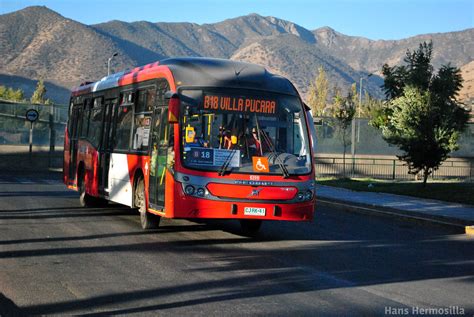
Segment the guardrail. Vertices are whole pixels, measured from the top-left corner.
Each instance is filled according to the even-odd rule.
[[[409,180],[420,179],[421,175],[413,175],[408,173],[408,168],[404,162],[394,158],[346,158],[345,163],[345,176],[344,173],[344,165],[342,157],[315,157],[316,177],[342,177],[361,178],[368,177],[368,178]],[[474,177],[474,159],[470,158],[463,159],[459,158],[449,158],[429,177],[433,179],[461,179],[467,181],[473,181]]]

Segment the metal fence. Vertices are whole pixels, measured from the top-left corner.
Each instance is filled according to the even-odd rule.
[[[317,138],[316,145],[316,171],[318,177],[332,176],[337,177],[365,177],[385,179],[396,179],[411,180],[418,177],[409,173],[406,164],[395,157],[403,153],[396,147],[391,145],[383,140],[381,132],[368,124],[369,120],[365,118],[357,118],[353,129],[349,126],[350,132],[354,133],[354,148],[351,143],[346,149],[346,163],[343,163],[342,155],[344,150],[341,140],[340,132],[336,128],[335,119],[328,117],[317,117],[315,121],[316,134]],[[474,123],[470,123],[459,139],[459,150],[450,154],[450,158],[442,164],[438,170],[433,173],[432,179],[441,179],[454,178],[472,181],[474,177]]]
[[[381,131],[369,125],[369,120],[365,118],[357,118],[355,121],[354,151],[355,156],[362,155],[383,156],[394,156],[402,154],[398,148],[389,144],[383,140]],[[343,147],[339,131],[336,130],[335,118],[325,117],[315,118],[315,124],[317,139],[317,154],[331,154],[338,155],[343,153]],[[470,157],[474,157],[474,123],[470,123],[465,131],[461,136],[459,140],[460,149],[450,154],[451,157],[465,158]],[[347,154],[351,154],[351,145],[346,150]]]
[[[62,163],[64,136],[64,131],[68,115],[68,111],[67,106],[59,105],[41,105],[17,103],[0,101],[0,173],[7,170],[19,172],[22,171],[38,171],[50,168],[62,168]],[[26,112],[30,109],[35,109],[39,115],[37,120],[32,124],[26,120]],[[30,132],[31,134],[31,144],[30,141]]]
[[[405,163],[395,158],[391,159],[385,158],[346,158],[345,165],[342,157],[317,157],[315,163],[317,177],[340,177],[363,178],[368,178],[409,180],[413,180],[422,175],[413,175],[408,173],[408,168]],[[467,181],[474,181],[474,159],[464,159],[450,158],[443,163],[430,177],[433,179],[461,179]]]
[[[64,130],[68,115],[68,111],[67,106],[61,105],[42,105],[17,103],[2,101],[0,104],[0,145],[28,145],[29,141],[30,122],[26,120],[25,116],[27,109],[33,109],[37,110],[39,114],[39,118],[33,125],[33,145],[40,146],[58,145],[62,146],[64,142]]]

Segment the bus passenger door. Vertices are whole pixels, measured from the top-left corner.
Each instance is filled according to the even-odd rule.
[[[167,155],[168,149],[169,131],[167,113],[168,112],[166,108],[156,108],[154,114],[151,148],[150,159],[149,193],[150,207],[154,209],[164,209],[165,193],[165,176],[167,165]]]
[[[109,186],[108,181],[109,168],[110,158],[112,147],[112,133],[113,113],[114,107],[117,102],[117,99],[110,99],[105,101],[104,109],[104,113],[101,136],[102,136],[101,144],[101,148],[99,154],[99,191],[104,195]]]

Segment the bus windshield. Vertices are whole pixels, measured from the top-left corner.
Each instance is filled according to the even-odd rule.
[[[303,107],[298,98],[294,96],[275,94],[265,92],[225,90],[199,90],[189,89],[180,91],[181,109],[181,155],[184,166],[188,168],[223,173],[247,173],[280,174],[286,176],[308,174],[311,170],[311,163],[309,145],[309,137],[306,126]]]

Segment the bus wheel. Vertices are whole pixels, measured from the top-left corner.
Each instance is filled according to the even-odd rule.
[[[79,178],[79,194],[80,192],[79,201],[81,206],[87,208],[91,207],[95,207],[95,198],[86,193],[85,177],[86,176],[82,175]]]
[[[140,213],[140,220],[142,228],[146,230],[149,229],[153,229],[158,228],[160,221],[161,217],[150,213],[146,211],[146,203],[145,190],[144,181],[141,177],[137,182],[134,195],[135,206]]]
[[[242,219],[244,220],[240,220],[241,228],[244,233],[244,234],[253,235],[257,233],[261,227],[262,223],[262,220],[254,220]]]

